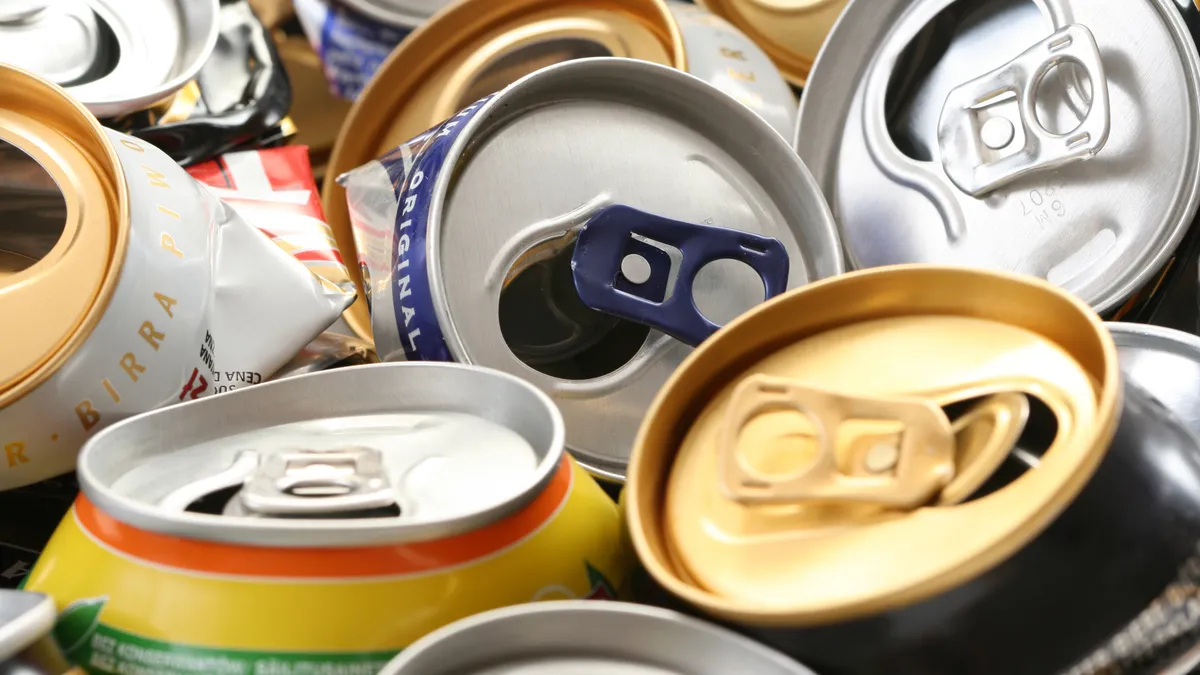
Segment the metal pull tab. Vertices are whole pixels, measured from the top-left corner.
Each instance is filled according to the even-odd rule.
[[[764,285],[767,300],[786,290],[790,261],[783,244],[775,239],[741,231],[677,221],[619,205],[604,208],[588,221],[578,238],[572,260],[573,275],[576,291],[585,304],[595,310],[653,327],[689,345],[696,346],[720,328],[698,310],[692,292],[692,285],[700,269],[712,261],[730,259],[745,263],[757,272]],[[682,252],[682,259],[673,291],[669,296],[670,258],[663,251],[642,240],[638,236],[676,247]],[[622,271],[622,264],[628,256],[638,256],[649,266],[649,274],[643,279],[630,279]]]
[[[247,480],[237,499],[230,502],[229,515],[303,516],[329,515],[394,506],[396,501],[385,472],[380,451],[371,448],[351,447],[337,450],[282,450],[267,455],[257,471]]]
[[[855,501],[899,508],[912,508],[929,502],[954,476],[955,439],[951,424],[942,409],[928,400],[916,398],[874,398],[846,396],[802,385],[791,380],[756,374],[746,379],[733,392],[718,442],[719,479],[726,498],[746,504],[794,503],[806,501]],[[768,474],[751,467],[739,439],[748,423],[775,425],[774,435],[800,442],[782,420],[763,416],[774,411],[797,411],[812,424],[815,440],[815,456],[790,475]],[[884,423],[871,432],[845,438],[846,423],[851,420]],[[837,448],[840,439],[849,443],[849,471],[841,470]]]
[[[1083,25],[1073,24],[1054,33],[1000,68],[956,87],[948,95],[939,120],[938,139],[944,170],[952,182],[965,193],[978,197],[1034,171],[1054,169],[1069,162],[1091,158],[1105,145],[1111,128],[1107,82],[1099,49],[1091,31]],[[1051,68],[1068,62],[1082,68],[1092,83],[1090,107],[1079,126],[1064,134],[1052,133],[1037,119],[1036,106],[1039,87]],[[1087,99],[1079,81],[1072,85],[1079,97]]]

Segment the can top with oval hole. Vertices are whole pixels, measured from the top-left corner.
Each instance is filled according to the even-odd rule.
[[[1192,432],[1200,436],[1200,400],[1196,393],[1200,387],[1200,337],[1170,328],[1130,323],[1111,322],[1106,324],[1115,342],[1123,374],[1128,380],[1144,389],[1184,421]]]
[[[631,59],[597,58],[560,63],[528,76],[431,132],[429,144],[414,158],[392,158],[389,170],[407,170],[398,198],[403,204],[395,226],[399,244],[390,266],[392,277],[373,298],[376,346],[382,359],[394,358],[401,346],[407,359],[455,360],[496,368],[529,380],[552,396],[567,422],[567,449],[595,474],[620,480],[643,411],[690,348],[666,333],[599,311],[582,295],[581,274],[595,260],[622,251],[598,276],[615,281],[623,299],[636,288],[657,296],[663,310],[674,297],[690,299],[703,320],[720,325],[764,300],[764,290],[774,293],[842,272],[842,258],[831,216],[809,174],[785,141],[747,107],[695,77],[667,67]],[[702,246],[736,238],[742,247],[770,244],[783,259],[782,278],[773,284],[751,264],[722,259],[697,270],[688,246],[661,227],[695,230]]]
[[[1200,59],[1177,9],[1167,0],[1000,0],[853,0],[847,7],[810,77],[798,124],[797,149],[818,180],[840,224],[848,258],[855,268],[910,262],[969,265],[1036,275],[1076,294],[1102,314],[1115,310],[1160,270],[1173,253],[1197,210],[1200,154]]]
[[[762,624],[810,625],[861,617],[923,600],[967,581],[1004,560],[1039,534],[1082,489],[1103,457],[1115,431],[1122,395],[1115,348],[1101,321],[1076,298],[1035,278],[979,270],[913,265],[850,273],[782,296],[741,317],[694,352],[664,388],[647,414],[633,452],[625,495],[631,534],[641,560],[659,583],[681,598],[727,619]],[[1038,468],[1016,475],[997,470],[1020,451]]]
[[[516,378],[486,369],[454,364],[376,364],[298,376],[160,410],[116,424],[88,441],[81,453],[77,473],[83,493],[107,515],[140,529],[197,539],[276,547],[334,547],[422,541],[470,532],[519,510],[542,491],[563,460],[561,416],[543,393]]]
[[[788,79],[797,86],[804,87],[811,68],[829,32],[848,0],[719,0],[697,0],[700,5],[727,19],[763,47]]]
[[[410,29],[415,28],[446,6],[451,4],[450,0],[341,0],[347,5],[375,20],[386,24]]]
[[[744,637],[672,611],[625,603],[564,600],[547,603],[535,603],[492,610],[449,624],[412,645],[384,668],[380,675],[500,675],[504,673],[544,673],[548,675],[578,675],[606,673],[625,675],[720,675],[751,673],[758,675],[812,675],[811,671],[786,657]]]
[[[117,157],[98,121],[63,89],[31,73],[0,63],[0,89],[6,94],[0,102],[0,207],[6,227],[0,234],[0,315],[20,325],[20,330],[9,331],[0,358],[0,408],[24,395],[54,373],[80,346],[103,313],[118,281],[128,242],[129,194]]]
[[[0,60],[35,72],[65,88],[100,118],[115,117],[146,108],[174,93],[195,76],[212,53],[219,34],[218,0],[25,0],[0,7]]]

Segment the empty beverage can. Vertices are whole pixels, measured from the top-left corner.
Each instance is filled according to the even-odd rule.
[[[552,396],[567,420],[567,448],[597,476],[619,481],[643,411],[689,349],[713,329],[773,294],[842,272],[841,254],[830,215],[807,171],[785,141],[747,107],[699,79],[664,66],[630,59],[594,58],[555,64],[528,76],[343,179],[370,294],[376,351],[383,360],[461,361],[496,368],[531,381]]]
[[[66,673],[68,667],[50,636],[55,620],[54,600],[44,594],[14,590],[0,590],[0,675],[83,675],[82,671],[73,669]]]
[[[81,453],[78,474],[82,492],[27,579],[25,588],[52,594],[60,610],[55,638],[68,657],[94,675],[136,672],[272,673],[327,672],[373,675],[402,649],[436,628],[480,611],[517,603],[566,598],[613,598],[628,569],[617,509],[591,478],[563,453],[563,420],[547,396],[518,378],[485,369],[453,364],[377,364],[294,377],[150,413],[113,426],[95,437]]]
[[[806,0],[799,2],[784,0],[699,0],[700,5],[731,22],[763,48],[792,84],[803,87],[819,51],[827,36],[846,4],[848,0]]]
[[[730,623],[825,674],[858,675],[898,672],[928,675],[1032,675],[1138,673],[1137,662],[1175,656],[1186,640],[1164,645],[1142,632],[1164,607],[1179,606],[1178,594],[1200,565],[1200,442],[1179,419],[1136,385],[1123,384],[1113,339],[1099,318],[1080,300],[1040,279],[980,270],[913,265],[850,273],[779,297],[742,316],[692,353],[650,407],[634,448],[623,498],[633,543],[648,572],[683,607]]]

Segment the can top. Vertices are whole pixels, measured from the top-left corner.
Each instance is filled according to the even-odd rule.
[[[765,50],[787,79],[796,86],[803,87],[821,47],[848,0],[696,0],[700,5],[731,22]]]
[[[471,616],[437,630],[407,648],[381,671],[381,675],[522,675],[724,675],[743,672],[758,675],[812,675],[811,671],[778,653],[733,632],[667,610],[624,603],[577,600],[562,600],[502,608]]]
[[[1099,319],[1078,300],[1034,278],[958,268],[903,266],[848,274],[782,296],[743,316],[700,347],[678,370],[649,411],[635,444],[626,491],[630,528],[639,556],[661,584],[687,601],[731,620],[802,625],[856,618],[919,601],[959,585],[1006,559],[1039,534],[1088,482],[1115,432],[1121,389],[1114,344]]]
[[[961,264],[1033,274],[1075,293],[1102,314],[1116,309],[1158,272],[1179,243],[1200,202],[1200,177],[1193,169],[1200,161],[1200,58],[1177,9],[1170,0],[954,3],[937,0],[853,0],[842,15],[812,73],[801,108],[796,148],[821,185],[839,221],[848,257],[856,268],[911,262]]]
[[[46,594],[16,590],[0,589],[0,665],[32,645],[42,637],[50,633],[57,615],[54,600]]]
[[[1106,324],[1115,342],[1123,374],[1128,380],[1144,389],[1184,421],[1192,432],[1200,436],[1200,400],[1196,395],[1200,382],[1200,337],[1169,328],[1139,324],[1112,322]]]
[[[0,236],[0,315],[21,328],[10,332],[0,359],[0,408],[17,399],[49,377],[83,342],[104,311],[117,282],[127,246],[128,190],[115,153],[97,119],[62,89],[34,74],[0,63],[0,90],[7,92],[0,104],[0,211],[6,226]]]
[[[25,0],[17,4],[7,3],[0,11],[0,60],[32,71],[68,89],[69,93],[102,118],[115,117],[143,109],[169,96],[194,77],[214,49],[219,33],[218,0],[67,0],[43,1]]]
[[[562,461],[562,420],[550,400],[534,387],[503,373],[453,364],[382,364],[346,368],[285,379],[167,408],[119,423],[91,438],[81,453],[77,473],[83,493],[110,516],[141,529],[205,540],[278,547],[333,547],[423,541],[469,532],[515,512],[540,493]]]
[[[348,5],[369,17],[377,21],[399,27],[413,29],[451,3],[451,0],[342,0]]]
[[[322,188],[324,210],[344,258],[355,259],[356,248],[343,188],[335,181],[338,176],[372,160],[448,118],[471,103],[548,64],[575,58],[605,55],[634,58],[683,68],[687,65],[681,35],[664,0],[463,0],[445,9],[406,38],[381,65],[348,114],[335,143]],[[365,338],[371,338],[370,318],[359,267],[349,266],[360,295],[345,315],[354,332]]]

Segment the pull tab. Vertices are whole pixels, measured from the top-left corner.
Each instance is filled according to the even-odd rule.
[[[1111,128],[1107,82],[1098,46],[1090,30],[1083,25],[1073,24],[1054,33],[1000,68],[956,87],[948,95],[939,120],[938,139],[944,170],[952,182],[965,193],[977,197],[1034,171],[1053,169],[1073,161],[1089,159],[1105,145]],[[1039,86],[1051,68],[1064,63],[1072,63],[1082,68],[1092,83],[1091,105],[1079,126],[1065,134],[1051,133],[1037,120],[1036,107]]]
[[[760,275],[767,300],[786,290],[790,261],[783,244],[775,239],[740,231],[676,221],[620,205],[606,207],[589,220],[578,237],[572,260],[574,283],[580,298],[592,309],[655,328],[689,345],[696,346],[720,328],[698,310],[692,294],[692,285],[700,269],[710,262],[723,259],[733,259],[747,264]],[[637,239],[635,235],[676,247],[682,252],[682,260],[672,294],[667,298],[671,259],[660,249]],[[630,255],[638,256],[650,267],[649,275],[644,280],[628,279],[622,271],[622,262]]]
[[[369,448],[351,447],[337,450],[287,450],[274,452],[266,456],[259,469],[246,482],[237,499],[231,501],[225,515],[302,516],[332,515],[394,506],[396,501],[384,470],[381,451]]]
[[[726,497],[744,504],[794,503],[806,501],[856,501],[898,508],[913,508],[929,502],[954,476],[955,441],[951,425],[942,409],[928,400],[913,398],[874,398],[846,396],[801,385],[791,380],[756,374],[740,384],[733,392],[718,442],[719,479]],[[814,459],[792,475],[768,475],[751,467],[738,440],[744,428],[754,419],[773,411],[796,411],[812,422],[817,447]],[[849,474],[839,467],[837,444],[848,420],[887,422],[889,431],[862,434],[848,439],[852,466]],[[770,419],[761,419],[761,423],[772,424]]]

